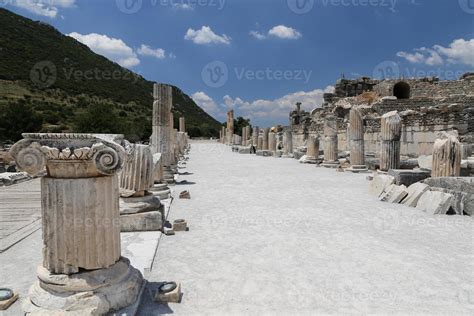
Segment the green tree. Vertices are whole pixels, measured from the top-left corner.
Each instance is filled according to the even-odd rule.
[[[75,125],[74,131],[78,133],[103,133],[120,134],[124,132],[123,128],[124,124],[116,113],[111,105],[103,104],[92,103],[88,107],[86,111],[76,114]]]
[[[21,134],[27,132],[38,132],[41,130],[43,121],[41,116],[33,110],[33,108],[23,100],[21,100],[16,103],[8,103],[0,108],[0,139],[7,140],[17,141],[22,138]]]

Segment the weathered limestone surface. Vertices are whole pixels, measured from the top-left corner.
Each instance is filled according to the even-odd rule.
[[[144,196],[147,190],[151,188],[154,182],[154,169],[153,156],[150,147],[146,145],[134,144],[130,146],[130,148],[128,160],[124,163],[124,167],[120,175],[120,195],[123,197]]]
[[[408,194],[406,198],[404,199],[402,203],[407,206],[414,207],[416,207],[418,201],[422,195],[426,192],[430,190],[430,188],[428,185],[421,183],[418,182],[411,185],[407,188]]]
[[[447,214],[451,206],[452,200],[454,196],[448,193],[433,191],[426,191],[420,198],[417,204],[416,208],[431,214],[440,214],[442,215]]]
[[[432,177],[449,177],[451,176],[456,177],[460,176],[461,170],[461,145],[459,141],[457,136],[457,132],[440,132],[436,141],[435,142],[433,150]]]
[[[171,86],[160,84],[155,84],[153,92],[154,99],[153,108],[153,118],[151,144],[153,154],[154,153],[161,153],[163,156],[163,163],[164,167],[169,166],[170,139],[169,120],[169,113],[172,107],[172,90]]]
[[[304,160],[302,157],[301,162],[306,163],[310,163],[314,164],[317,163],[319,156],[319,138],[316,136],[311,136],[308,138],[307,145],[307,150]]]
[[[380,169],[383,171],[387,171],[390,169],[399,169],[400,165],[400,146],[401,130],[402,120],[400,116],[397,111],[393,111],[383,115],[381,119],[381,144],[380,151]]]
[[[226,133],[227,138],[226,141],[228,145],[232,145],[233,144],[234,128],[234,111],[232,110],[227,112],[227,116]]]
[[[101,314],[122,308],[137,300],[142,284],[142,275],[127,264],[122,274],[130,277],[112,279],[109,275],[120,259],[120,232],[118,174],[126,160],[128,144],[121,135],[63,134],[23,134],[24,139],[16,143],[12,148],[10,153],[17,163],[18,168],[31,174],[36,175],[46,169],[47,174],[41,181],[42,196],[43,266],[38,272],[39,282],[30,289],[30,297],[24,301],[24,309],[27,313],[48,314],[63,314],[67,311],[73,311],[78,314]],[[100,288],[90,288],[93,284],[82,278],[90,276],[91,272],[102,282]],[[61,278],[62,284],[56,288],[56,278]],[[43,271],[48,271],[45,279]],[[76,281],[79,277],[80,287]]]
[[[393,184],[388,187],[388,188],[384,189],[384,191],[380,197],[379,196],[380,201],[383,201],[391,203],[399,203],[408,195],[408,191],[406,186],[404,185],[399,185]]]
[[[257,150],[261,150],[259,151],[263,150],[263,136],[258,136],[257,145]]]
[[[387,175],[379,174],[375,176],[374,176],[373,180],[370,183],[369,188],[369,192],[374,195],[378,197],[379,196],[383,193],[386,188],[393,184],[394,184],[395,180],[394,177]]]

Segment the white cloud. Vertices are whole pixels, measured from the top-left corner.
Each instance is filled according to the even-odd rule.
[[[71,8],[75,7],[75,0],[12,0],[6,2],[12,5],[26,10],[34,14],[51,18],[55,18],[59,12],[59,8]]]
[[[197,105],[201,107],[204,111],[213,116],[217,117],[221,117],[223,114],[223,109],[218,106],[214,100],[205,93],[201,91],[195,93],[191,96]]]
[[[325,93],[334,91],[334,87],[329,86],[325,89],[316,89],[308,92],[302,91],[289,94],[274,100],[268,100],[262,99],[251,101],[245,101],[238,97],[232,99],[229,95],[224,96],[224,103],[228,108],[232,108],[241,115],[257,122],[262,119],[269,119],[277,121],[281,121],[288,118],[289,112],[293,110],[297,102],[302,102],[302,109],[310,111],[317,107],[321,106],[323,102],[323,94]]]
[[[266,35],[257,31],[250,31],[250,35],[257,39],[262,40],[267,38]]]
[[[448,58],[448,62],[452,63],[456,63],[465,64],[470,66],[474,66],[474,39],[472,39],[467,41],[463,39],[457,39],[451,43],[449,47],[444,47],[439,45],[435,45],[434,48],[437,51]]]
[[[250,31],[250,35],[255,38],[259,40],[263,40],[268,38],[270,37],[274,37],[282,39],[288,39],[293,40],[298,39],[302,37],[302,35],[300,32],[293,28],[282,25],[279,25],[272,28],[266,33],[261,32],[257,31]]]
[[[159,49],[154,49],[147,45],[143,44],[142,44],[140,48],[137,51],[138,55],[155,57],[155,58],[159,59],[163,59],[166,57],[166,53],[164,49],[158,48]]]
[[[105,35],[98,34],[92,33],[84,35],[74,32],[69,34],[69,35],[87,46],[96,53],[104,56],[116,62],[124,67],[132,67],[138,65],[140,61],[137,56],[133,49],[124,43],[121,39],[111,38]]]
[[[280,25],[274,27],[268,31],[269,36],[273,36],[276,37],[283,39],[298,39],[302,37],[302,34],[295,29],[293,28],[282,25]]]
[[[414,49],[414,53],[410,53],[402,51],[397,53],[397,56],[404,58],[411,63],[423,63],[430,66],[441,65],[446,61],[453,64],[463,64],[471,66],[474,66],[474,39],[469,40],[467,41],[463,39],[457,39],[450,44],[449,47],[444,47],[440,45],[435,45],[431,48],[421,47],[423,48]]]
[[[196,44],[226,44],[226,45],[230,44],[231,38],[224,34],[222,35],[218,35],[212,31],[212,29],[208,26],[202,26],[201,30],[195,30],[191,28],[188,29],[185,35],[185,39],[193,41]]]

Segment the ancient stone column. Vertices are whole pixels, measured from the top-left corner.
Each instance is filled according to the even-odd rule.
[[[185,121],[185,117],[180,117],[179,120],[179,132],[184,132],[182,133],[186,132]]]
[[[47,175],[41,178],[43,251],[43,264],[37,270],[38,279],[31,288],[23,306],[26,313],[63,315],[66,311],[73,311],[78,314],[91,314],[100,315],[126,307],[137,300],[143,280],[141,273],[132,267],[126,258],[121,257],[119,205],[119,183],[117,174],[123,166],[127,153],[123,146],[128,146],[121,135],[61,134],[23,134],[24,139],[15,144],[10,152],[19,169],[35,176],[45,170]]]
[[[167,183],[164,179],[164,174],[163,170],[162,157],[161,153],[153,154],[153,172],[154,184],[150,191],[161,200],[170,198],[170,194],[171,192],[167,184]]]
[[[337,121],[336,117],[332,116],[328,116],[325,121],[324,128],[324,139],[325,137],[324,146],[324,161],[322,166],[331,168],[335,168],[339,166],[338,155],[338,130]]]
[[[458,134],[455,130],[451,132],[438,132],[436,141],[435,141],[433,150],[432,177],[459,177],[461,169],[461,157],[462,153],[461,148],[461,144],[458,138]]]
[[[245,126],[243,129],[242,127],[242,145],[245,146],[246,146],[247,138],[247,134],[246,136],[247,130]]]
[[[250,146],[251,144],[251,128],[250,126],[246,126],[245,128],[244,126],[245,132],[245,146]]]
[[[159,199],[149,192],[152,188],[154,184],[154,167],[153,157],[150,147],[146,145],[132,144],[128,150],[129,156],[120,175],[120,204],[121,226],[121,231],[156,231],[161,230],[164,222],[164,216],[163,207]]]
[[[291,130],[288,130],[284,132],[283,141],[284,146],[283,155],[288,156],[292,154],[293,154],[293,149],[292,134]]]
[[[400,165],[400,146],[401,132],[402,120],[397,111],[393,111],[387,113],[382,116],[381,121],[381,134],[380,169],[382,171],[387,171],[390,169],[399,169]]]
[[[268,137],[268,150],[272,152],[275,152],[276,150],[276,134],[273,132],[269,132]]]
[[[257,150],[263,150],[263,136],[258,136],[257,145]]]
[[[164,84],[155,84],[153,94],[155,100],[153,106],[153,131],[151,139],[152,153],[162,153],[164,176],[166,181],[170,183],[174,183],[174,177],[172,167],[171,137],[170,120],[170,112],[172,108],[172,87]]]
[[[226,138],[226,131],[224,126],[222,126],[221,129],[221,134],[220,132],[221,138],[221,143],[225,144]]]
[[[315,136],[309,136],[307,143],[307,151],[306,155],[309,157],[307,158],[316,159],[319,157],[319,138]]]
[[[253,128],[252,139],[252,146],[257,147],[258,145],[259,129],[259,127],[255,127]]]
[[[357,109],[351,109],[349,116],[349,133],[350,155],[350,159],[351,167],[347,169],[347,171],[356,172],[360,172],[369,170],[365,164],[365,158],[364,135],[364,121],[361,112]]]
[[[263,132],[263,137],[262,150],[269,150],[269,134],[270,130],[269,128],[265,128]]]
[[[233,141],[234,129],[234,112],[235,111],[231,110],[227,112],[227,123],[226,134],[228,139],[226,141],[228,145],[232,145]]]

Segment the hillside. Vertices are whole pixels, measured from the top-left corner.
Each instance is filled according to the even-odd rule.
[[[124,132],[132,141],[147,140],[151,133],[152,99],[152,82],[91,51],[88,47],[61,33],[48,24],[33,21],[4,9],[0,10],[0,140],[9,139],[15,141],[19,136],[19,129],[26,131],[59,132],[67,131],[80,132]],[[176,124],[180,114],[186,116],[188,132],[192,136],[217,136],[221,124],[206,113],[189,97],[178,88],[173,86],[173,98]],[[110,119],[103,122],[87,122],[96,118],[97,114],[109,115]]]

